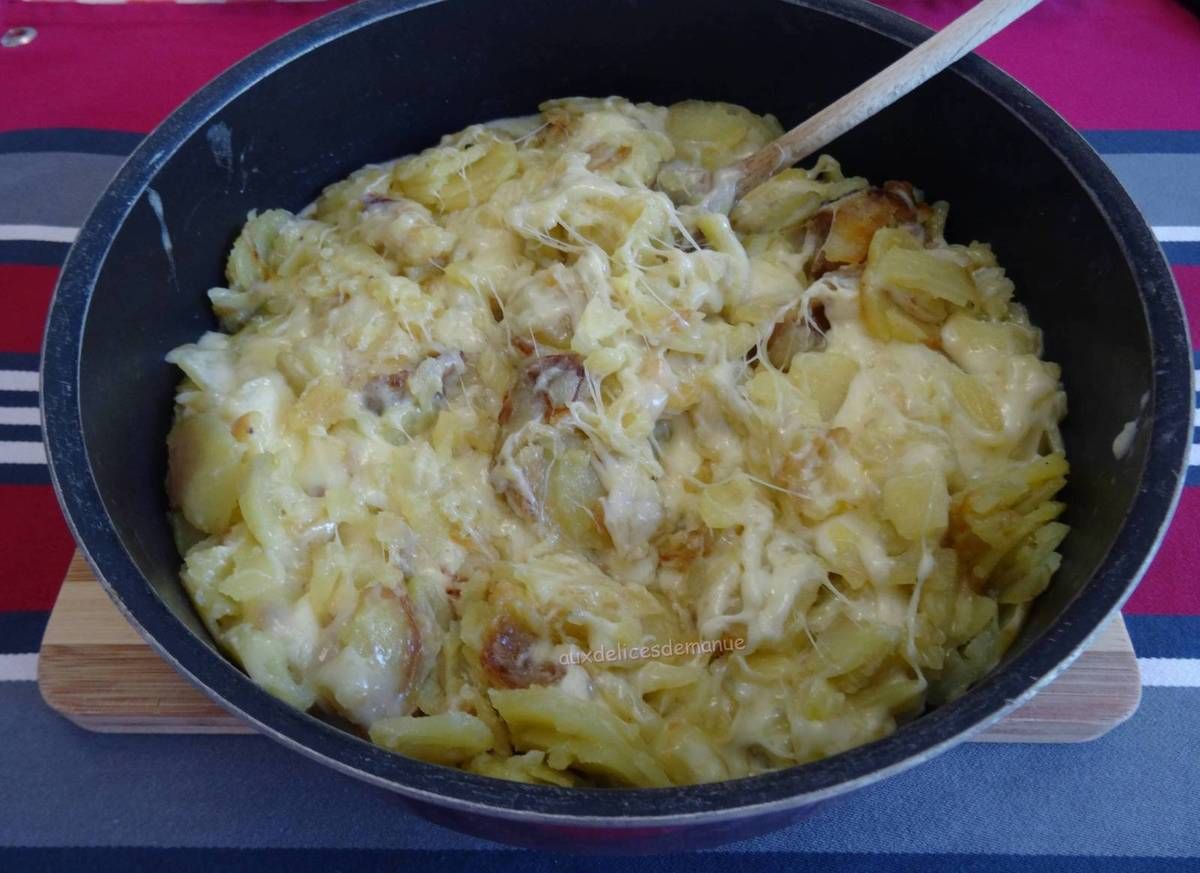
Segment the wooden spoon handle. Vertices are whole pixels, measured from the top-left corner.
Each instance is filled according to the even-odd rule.
[[[994,35],[1037,4],[1041,0],[984,0],[882,71],[760,150],[732,166],[737,176],[736,200],[778,171],[792,165],[827,145],[836,138],[902,97]]]

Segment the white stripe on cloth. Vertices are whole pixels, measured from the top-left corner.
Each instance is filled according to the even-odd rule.
[[[28,224],[0,224],[0,241],[28,241],[70,243],[74,241],[78,232],[78,228],[57,226]]]
[[[1194,444],[1190,447],[1189,460],[1189,466],[1195,466],[1200,465],[1200,445]]]
[[[0,407],[0,425],[40,425],[40,410],[35,407]]]
[[[0,464],[46,464],[46,458],[43,444],[39,442],[25,441],[16,441],[12,442],[0,442]]]
[[[1160,242],[1200,242],[1200,227],[1190,226],[1155,226],[1152,231]]]
[[[16,370],[10,370],[0,369],[0,391],[23,391],[36,392],[38,388],[38,371]]]
[[[0,682],[7,681],[35,681],[37,674],[37,653],[28,654],[0,654]]]
[[[1200,687],[1200,659],[1192,658],[1171,658],[1150,657],[1138,659],[1143,687]]]

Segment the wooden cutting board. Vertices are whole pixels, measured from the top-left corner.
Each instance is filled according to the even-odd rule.
[[[70,565],[49,621],[38,660],[38,682],[44,699],[53,708],[79,726],[94,731],[136,733],[249,733],[252,729],[214,703],[163,662],[123,618],[77,552]],[[1078,742],[1098,738],[1131,716],[1140,702],[1141,686],[1137,661],[1123,621],[1117,616],[1073,665],[1029,703],[974,739],[993,742]]]

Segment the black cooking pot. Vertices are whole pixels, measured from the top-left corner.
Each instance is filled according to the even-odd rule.
[[[1061,363],[1071,408],[1064,431],[1072,471],[1062,567],[1005,662],[966,696],[901,728],[894,736],[814,764],[718,784],[655,790],[567,790],[488,779],[394,755],[270,697],[216,650],[177,581],[180,562],[167,525],[165,444],[178,372],[163,361],[168,350],[215,326],[204,291],[223,282],[224,257],[250,209],[280,206],[296,211],[356,167],[420,149],[472,122],[531,112],[550,96],[618,94],[664,104],[691,97],[734,101],[793,125],[929,36],[926,29],[860,0],[653,0],[458,0],[435,4],[366,0],[288,35],[230,70],[181,107],[134,153],[96,206],[66,261],[49,317],[42,377],[46,438],[54,483],[76,538],[113,599],[167,661],[221,704],[292,748],[347,773],[397,792],[434,820],[477,834],[533,846],[629,850],[696,847],[750,835],[787,824],[812,805],[923,761],[1009,712],[1063,669],[1126,598],[1155,550],[1178,497],[1190,443],[1193,393],[1190,346],[1179,297],[1151,231],[1103,163],[1076,133],[1028,91],[978,57],[969,57],[830,147],[848,172],[875,180],[908,179],[951,205],[950,238],[990,240],[1045,337],[1047,358]],[[1115,457],[1113,440],[1130,420],[1138,423],[1128,453]]]

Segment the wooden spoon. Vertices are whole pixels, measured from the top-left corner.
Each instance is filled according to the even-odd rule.
[[[1036,0],[983,0],[967,12],[858,87],[748,157],[714,172],[703,205],[708,209],[727,213],[742,196],[778,172],[809,156],[852,128],[902,97],[994,35],[1040,2]]]

